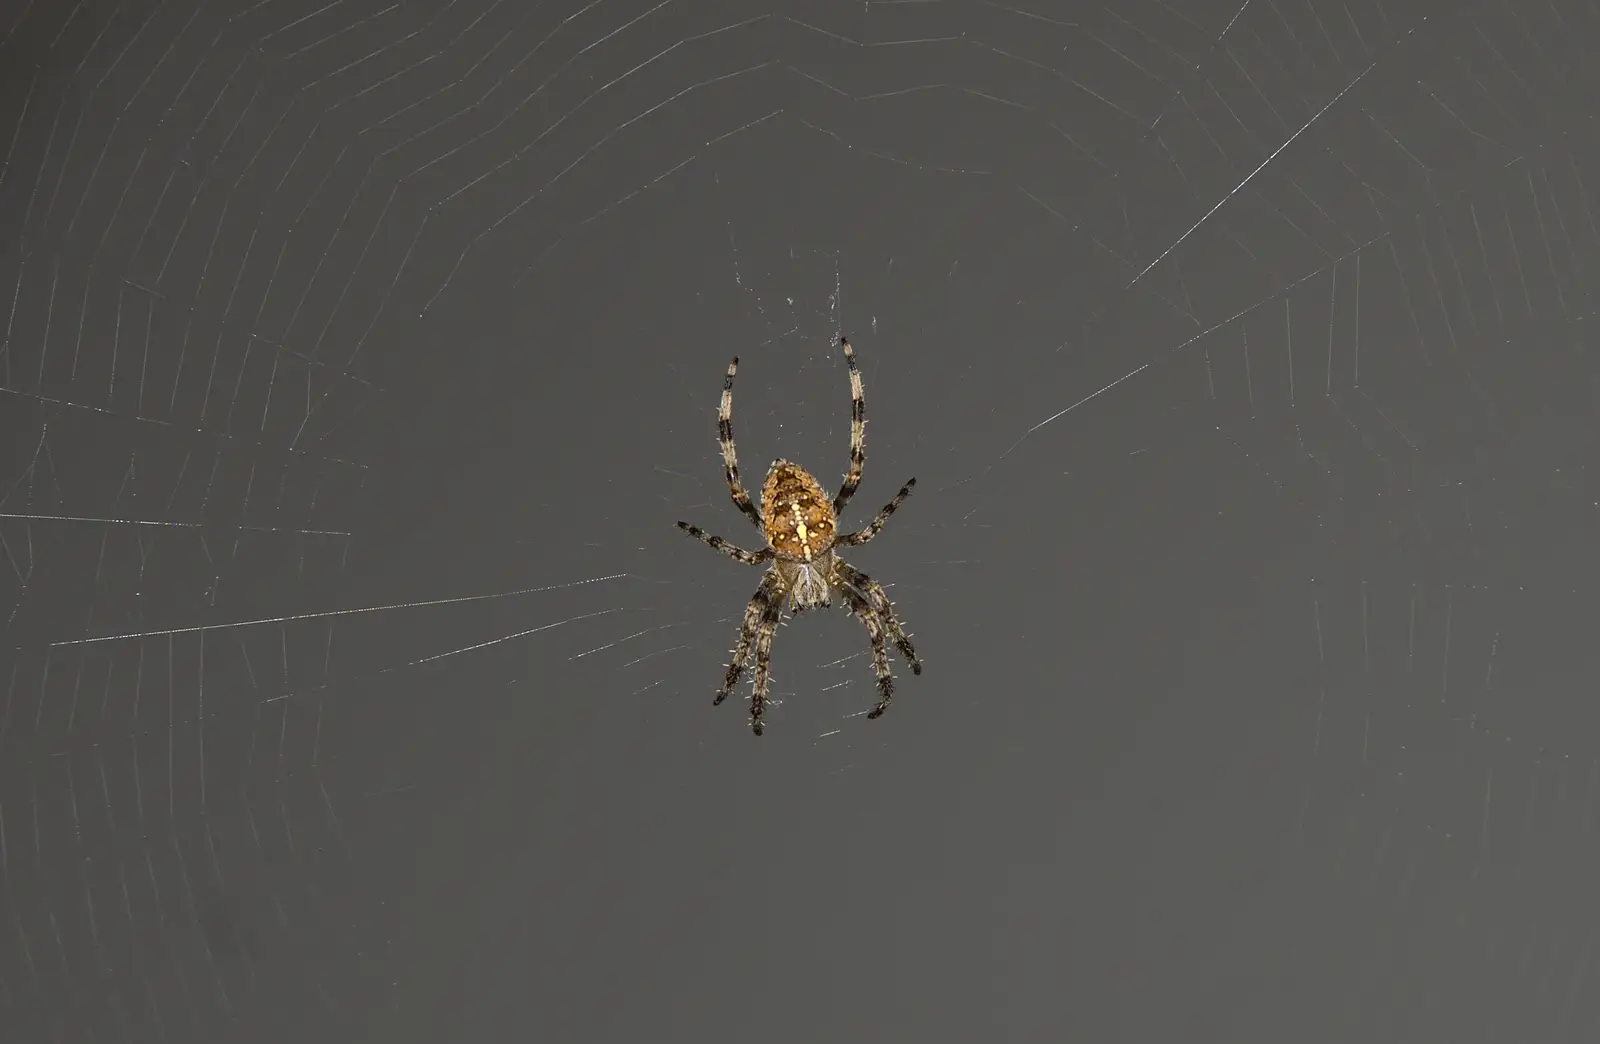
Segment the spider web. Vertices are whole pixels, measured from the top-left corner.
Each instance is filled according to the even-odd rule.
[[[543,784],[612,778],[573,759],[616,729],[624,751],[654,744],[684,792],[712,785],[705,750],[743,725],[704,708],[753,578],[680,538],[678,516],[748,544],[722,488],[711,417],[725,356],[742,356],[735,415],[747,478],[783,455],[836,482],[849,430],[839,331],[861,352],[871,420],[862,516],[918,471],[918,493],[863,559],[907,607],[999,606],[1035,588],[1065,614],[1071,571],[1007,555],[1058,541],[1063,519],[1030,498],[1065,496],[1085,529],[1148,522],[1132,495],[1157,460],[1196,460],[1183,490],[1249,489],[1167,553],[1167,583],[1195,582],[1210,539],[1296,541],[1217,599],[1221,619],[1252,582],[1292,685],[1262,698],[1296,794],[1285,824],[1315,885],[1358,912],[1299,963],[1383,995],[1327,1019],[1369,1038],[1509,1030],[1573,1040],[1595,1025],[1595,918],[1537,904],[1596,870],[1594,717],[1563,696],[1593,687],[1593,384],[1596,147],[1587,97],[1598,22],[1590,5],[1244,3],[1191,11],[1153,2],[1053,13],[1000,4],[511,3],[506,0],[102,3],[28,4],[1,28],[4,244],[0,416],[12,449],[0,502],[0,602],[11,648],[0,727],[0,1016],[24,1040],[347,1039],[354,1020],[444,1020],[402,971],[449,918],[409,908],[431,878],[381,865],[442,808],[478,808],[474,828],[504,832],[526,788],[504,766],[526,760]],[[858,624],[838,614],[779,634],[773,732],[760,756],[809,779],[853,774],[888,741],[862,727],[872,682]],[[987,655],[1060,622],[989,620],[923,621],[923,694],[975,719],[989,701],[938,688],[932,662]],[[605,964],[591,956],[535,966],[542,1029],[565,1025]],[[582,866],[599,813],[549,813],[541,859]],[[1370,941],[1423,880],[1432,906],[1410,950]],[[527,959],[480,988],[469,1024],[490,1027],[520,997]],[[1314,929],[1285,892],[1279,940],[1238,939],[1239,959],[1264,961]],[[585,937],[581,915],[551,910],[528,933],[555,948]],[[1299,1025],[1307,996],[1287,984],[1248,1026]],[[1394,993],[1402,975],[1431,976],[1433,1001]],[[1429,971],[1428,960],[1464,949],[1482,958]],[[579,912],[617,898],[579,892]]]

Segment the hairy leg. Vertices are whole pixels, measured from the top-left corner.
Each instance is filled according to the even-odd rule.
[[[737,684],[748,664],[761,627],[770,607],[775,609],[780,593],[775,579],[769,575],[763,581],[747,604],[732,657],[727,667],[723,685],[718,689],[714,699],[714,706],[723,702]]]
[[[857,591],[845,587],[844,596],[852,613],[862,622],[868,633],[871,649],[872,663],[876,678],[878,693],[878,701],[868,715],[869,719],[876,719],[884,713],[893,696],[893,679],[886,647],[883,623],[866,598]]]
[[[855,532],[839,537],[835,543],[839,546],[858,546],[867,542],[874,538],[911,492],[917,480],[913,477],[909,479],[892,500],[880,510],[867,526]]]
[[[865,596],[876,613],[881,619],[888,634],[905,659],[915,675],[921,675],[922,665],[910,640],[897,616],[884,588],[868,575],[841,559],[837,563],[837,569],[847,583]]]
[[[734,357],[728,367],[718,411],[718,438],[725,466],[725,474],[731,497],[737,507],[758,528],[761,524],[761,518],[740,481],[731,415],[732,407],[732,391],[739,359]]]
[[[701,540],[713,548],[746,565],[759,565],[771,560],[775,554],[771,548],[765,548],[755,553],[737,546],[720,537],[706,532],[686,522],[680,521],[676,525],[692,536]]]

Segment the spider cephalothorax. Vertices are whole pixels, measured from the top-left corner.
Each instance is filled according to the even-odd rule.
[[[781,459],[774,462],[762,486],[759,511],[740,482],[731,420],[732,390],[739,359],[734,358],[728,368],[718,412],[719,437],[730,494],[736,506],[760,529],[768,545],[758,552],[748,551],[680,520],[679,527],[740,562],[751,565],[771,563],[754,597],[748,602],[732,659],[713,703],[721,704],[754,658],[751,728],[759,736],[770,682],[770,653],[773,634],[787,599],[791,614],[829,605],[836,594],[868,630],[880,698],[868,717],[881,717],[894,693],[885,639],[892,641],[917,675],[922,665],[882,586],[837,556],[834,548],[864,544],[874,538],[916,484],[911,478],[866,527],[842,536],[837,533],[837,518],[858,488],[862,473],[865,412],[862,382],[851,344],[842,337],[839,342],[848,363],[852,403],[849,467],[839,492],[830,502],[817,479],[800,466]]]

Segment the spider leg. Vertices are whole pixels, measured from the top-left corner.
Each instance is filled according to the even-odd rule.
[[[718,436],[731,498],[740,511],[757,527],[761,527],[761,517],[740,481],[731,415],[732,407],[732,392],[739,358],[734,357],[728,367],[718,411]]]
[[[865,596],[845,586],[841,591],[851,611],[866,627],[870,642],[873,668],[876,676],[878,692],[878,702],[868,714],[869,719],[876,719],[884,713],[893,695],[894,687],[892,674],[885,642],[884,624]]]
[[[724,683],[718,690],[713,702],[713,706],[721,704],[737,684],[748,664],[754,643],[770,607],[775,611],[780,604],[781,593],[774,578],[769,574],[762,582],[746,606],[736,645],[726,671]]]
[[[909,637],[905,631],[884,588],[869,576],[841,559],[836,559],[836,570],[842,580],[865,596],[882,622],[885,629],[911,668],[914,675],[922,674],[922,664]]]
[[[768,698],[768,691],[771,679],[770,670],[771,648],[775,629],[779,622],[782,602],[782,593],[774,588],[767,598],[755,637],[753,653],[754,661],[754,671],[750,726],[756,736],[762,735],[764,727],[762,717]]]
[[[909,495],[917,482],[914,477],[907,481],[892,500],[880,510],[868,525],[857,531],[840,537],[835,542],[837,546],[858,546],[872,540]]]
[[[769,547],[756,552],[749,551],[735,545],[718,536],[708,533],[686,522],[680,521],[676,524],[692,536],[703,541],[713,548],[746,565],[760,565],[770,560],[776,553]]]
[[[848,470],[833,504],[835,515],[839,515],[855,493],[861,480],[864,461],[864,437],[865,409],[863,385],[853,349],[848,340],[841,336],[840,341],[848,366],[851,394],[850,460]]]

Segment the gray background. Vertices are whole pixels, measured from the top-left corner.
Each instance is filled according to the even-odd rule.
[[[1600,14],[1591,3],[998,4],[299,0],[32,1],[0,16],[0,323],[4,323],[0,722],[0,1035],[8,1041],[1540,1041],[1592,1040],[1600,1023],[1595,352]],[[840,330],[859,348],[871,417],[860,521],[914,473],[918,491],[857,563],[889,584],[928,664],[877,722],[864,631],[840,611],[782,629],[768,735],[752,738],[739,701],[709,705],[756,575],[678,533],[678,518],[751,544],[719,473],[713,410],[728,357],[744,359],[734,409],[747,476],[787,455],[834,483],[845,466],[849,412]]]

